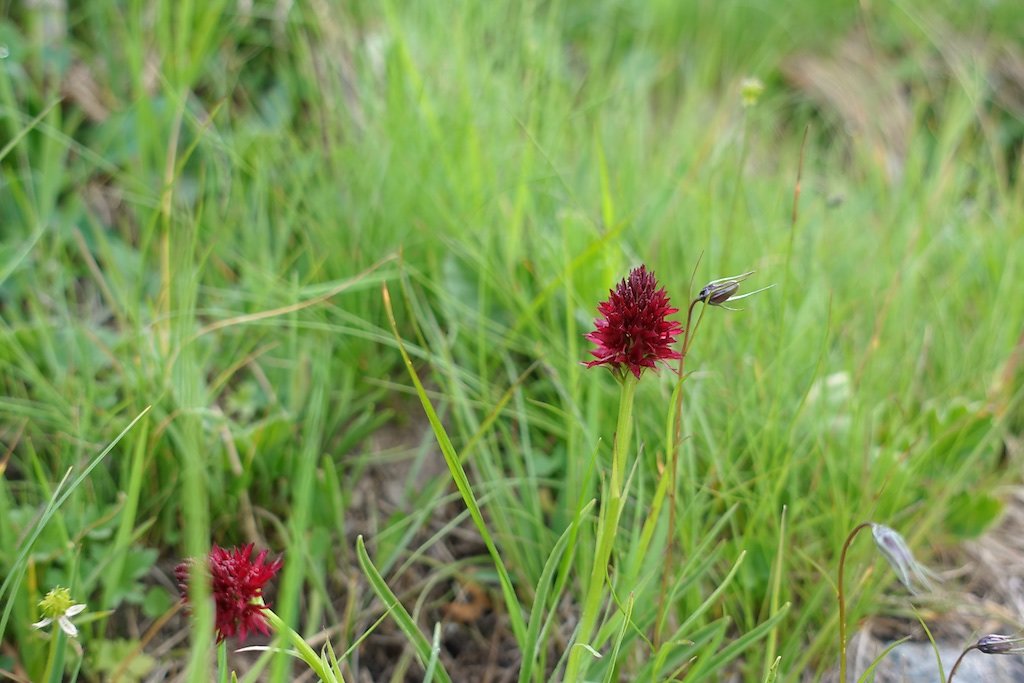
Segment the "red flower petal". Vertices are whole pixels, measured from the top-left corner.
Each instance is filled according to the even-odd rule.
[[[263,611],[268,606],[255,602],[262,598],[263,587],[280,569],[283,563],[280,557],[266,564],[267,550],[261,551],[252,559],[253,543],[238,548],[226,549],[214,545],[208,556],[208,565],[211,581],[211,588],[216,607],[216,629],[218,642],[235,635],[243,642],[251,630],[267,634],[269,630]],[[175,567],[175,574],[183,597],[187,602],[190,571],[190,563],[186,561]]]
[[[659,288],[654,275],[642,265],[635,269],[610,292],[608,300],[600,303],[597,310],[604,316],[595,320],[595,330],[585,336],[597,346],[590,353],[597,359],[584,363],[588,368],[605,364],[619,373],[628,368],[638,379],[645,368],[656,368],[656,362],[681,358],[671,347],[682,330],[680,322],[666,320],[667,316],[679,311],[670,304],[665,288]]]

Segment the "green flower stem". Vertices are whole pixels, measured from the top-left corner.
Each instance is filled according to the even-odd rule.
[[[616,428],[613,444],[611,482],[611,494],[616,497],[621,497],[627,466],[627,457],[629,450],[629,444],[632,437],[633,421],[632,417],[635,394],[639,379],[630,373],[626,373],[621,387],[620,402]]]
[[[321,659],[302,637],[285,623],[280,617],[269,608],[264,608],[263,613],[269,623],[278,634],[284,636],[295,649],[300,657],[317,675],[321,681],[326,682],[335,681],[336,677],[328,673]],[[342,678],[339,683],[344,683]]]
[[[218,683],[228,683],[229,676],[227,660],[227,640],[220,642],[217,647],[216,655],[217,657],[217,663]]]
[[[837,588],[837,596],[839,608],[840,672],[839,683],[845,683],[847,679],[847,639],[846,606],[844,587],[844,572],[847,553],[849,548],[857,534],[862,530],[871,526],[867,521],[855,527],[848,536],[842,548],[839,564]]]
[[[58,683],[63,680],[64,674],[64,659],[63,655],[65,647],[65,635],[56,618],[52,624],[52,629],[49,649],[45,673],[45,680],[51,683]]]
[[[662,630],[666,623],[670,599],[670,578],[673,574],[674,564],[674,545],[676,537],[676,528],[678,476],[677,474],[679,454],[682,449],[683,398],[683,383],[685,379],[685,363],[693,337],[697,327],[691,327],[694,308],[701,300],[696,298],[689,304],[677,372],[679,385],[676,394],[674,423],[674,438],[667,451],[668,457],[669,480],[668,495],[668,530],[663,565],[661,589],[658,602],[658,609],[654,627],[653,642],[656,651],[662,643]],[[698,328],[707,307],[703,306],[697,322]]]
[[[627,461],[633,426],[633,407],[638,378],[626,371],[621,383],[620,403],[613,445],[611,474],[608,490],[608,499],[602,503],[598,526],[597,545],[585,599],[583,604],[579,629],[571,650],[564,681],[579,681],[587,667],[583,665],[583,656],[593,634],[602,606],[602,598],[622,506],[623,489],[627,467]]]

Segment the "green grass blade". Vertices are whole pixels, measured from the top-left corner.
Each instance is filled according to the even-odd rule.
[[[28,555],[36,540],[52,517],[106,456],[149,410],[152,406],[147,406],[103,449],[67,487],[63,489],[63,484],[71,473],[71,469],[54,492],[54,494],[25,540],[8,576],[0,587],[0,600],[9,592],[13,593],[24,572]],[[5,603],[3,614],[0,618],[0,640],[2,640],[14,601],[9,599]]]
[[[608,660],[608,665],[605,672],[604,683],[613,683],[619,679],[616,663],[627,631],[631,623],[631,619],[635,603],[635,595],[631,592],[628,597],[626,606],[623,613],[622,623],[617,635],[612,644],[612,648]]]
[[[383,289],[384,306],[392,332],[405,365],[413,382],[418,396],[432,428],[452,477],[491,556],[498,574],[499,581],[510,619],[513,632],[520,647],[527,642],[526,634],[527,630],[522,614],[522,610],[507,570],[488,529],[475,495],[460,459],[444,427],[441,422],[406,350],[395,320],[388,289],[384,284]]]
[[[421,664],[425,667],[432,657],[432,648],[430,643],[419,629],[413,618],[391,590],[383,578],[376,569],[367,553],[362,535],[357,537],[356,547],[357,557],[360,565],[367,577],[374,592],[394,618],[400,628],[412,644]],[[451,679],[442,665],[438,664],[435,673],[435,678],[443,683],[452,683]]]
[[[431,645],[430,658],[426,666],[423,683],[430,683],[433,681],[434,673],[438,665],[440,651],[441,625],[438,621],[434,627]]]
[[[783,506],[780,521],[779,541],[777,545],[775,561],[772,570],[770,601],[769,609],[771,614],[778,614],[780,601],[782,576],[784,567],[786,528],[786,506]],[[772,630],[768,636],[765,651],[765,664],[764,675],[767,680],[771,671],[778,667],[778,659],[776,655],[778,642],[778,631]]]
[[[565,529],[555,544],[544,565],[537,587],[529,618],[527,636],[523,650],[523,660],[518,679],[520,683],[525,683],[531,679],[534,667],[540,656],[540,650],[544,642],[544,636],[552,621],[543,619],[543,611],[549,600],[549,596],[552,590],[552,580],[561,563],[570,539],[573,538],[581,520],[585,518],[596,502],[591,500],[574,519],[571,525]],[[560,596],[556,593],[554,602],[557,603]]]
[[[704,667],[700,665],[693,671],[694,680],[700,680],[701,675],[709,675],[718,671],[767,634],[772,633],[788,613],[791,603],[787,603],[768,619],[735,639],[711,657],[703,660]]]
[[[897,647],[910,639],[910,636],[905,636],[886,647],[872,662],[858,679],[858,683],[866,683],[873,680],[872,674],[888,654]]]

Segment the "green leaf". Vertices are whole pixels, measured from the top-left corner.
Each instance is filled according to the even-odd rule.
[[[991,494],[963,492],[952,498],[946,518],[946,526],[948,531],[961,539],[977,538],[999,518],[1003,510],[1003,503]]]

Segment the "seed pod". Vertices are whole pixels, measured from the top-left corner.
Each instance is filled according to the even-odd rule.
[[[975,646],[978,650],[986,654],[1003,655],[1013,655],[1024,654],[1024,638],[1007,636],[998,634],[991,634],[982,637],[977,642]]]
[[[730,299],[739,289],[739,281],[735,280],[729,280],[718,284],[710,284],[704,287],[698,295],[697,299],[711,305],[720,306]]]
[[[749,271],[742,274],[713,280],[702,288],[694,301],[700,301],[708,305],[719,306],[732,310],[736,310],[725,306],[726,302],[735,301],[746,298],[770,288],[775,285],[770,285],[741,295],[737,295],[741,283],[749,277],[755,271]]]

